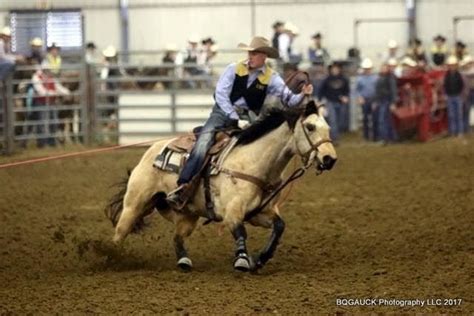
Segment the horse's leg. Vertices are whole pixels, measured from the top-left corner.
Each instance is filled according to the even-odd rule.
[[[155,179],[152,174],[142,167],[136,167],[132,173],[127,185],[127,190],[124,197],[123,204],[123,209],[116,226],[115,234],[113,238],[114,242],[118,243],[124,240],[127,235],[131,232],[138,219],[147,211],[153,209],[155,205],[149,205],[153,198],[156,191]]]
[[[236,249],[234,263],[234,269],[239,271],[246,272],[250,270],[251,266],[250,258],[247,252],[246,241],[247,237],[247,233],[245,227],[243,223],[240,223],[236,225],[232,231],[233,236],[235,240],[236,245]]]
[[[175,250],[177,258],[177,264],[182,270],[187,271],[191,270],[192,266],[192,262],[188,255],[186,248],[185,250],[184,239],[189,236],[190,236],[195,228],[199,218],[198,216],[183,214],[176,213],[176,228],[174,238],[174,242]]]
[[[256,259],[255,265],[254,269],[260,269],[272,258],[275,251],[277,247],[279,241],[284,231],[285,227],[285,223],[277,213],[273,219],[272,229],[272,233],[268,242],[266,246],[262,250],[259,254]]]

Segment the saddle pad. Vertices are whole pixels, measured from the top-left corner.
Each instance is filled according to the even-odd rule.
[[[177,152],[170,149],[169,147],[165,146],[157,156],[154,161],[153,166],[158,169],[179,174],[185,161],[187,158],[188,154],[183,152]]]

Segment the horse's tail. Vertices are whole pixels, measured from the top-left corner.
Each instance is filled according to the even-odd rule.
[[[114,228],[117,224],[123,209],[124,196],[127,190],[127,186],[131,173],[130,168],[127,172],[127,176],[113,186],[118,188],[118,192],[111,197],[104,210],[104,212],[107,217],[112,223]]]
[[[116,183],[114,186],[118,188],[118,192],[110,198],[110,199],[104,210],[105,214],[110,220],[112,223],[113,227],[116,227],[121,215],[123,208],[124,198],[127,191],[127,188],[131,173],[131,170],[127,170],[127,176],[123,178],[120,182]],[[166,194],[163,192],[158,192],[148,201],[143,208],[141,213],[142,215],[137,218],[135,223],[131,231],[132,233],[136,233],[142,230],[146,225],[144,219],[144,217],[152,213],[155,208],[161,210],[165,210],[169,208],[169,206],[166,201]]]

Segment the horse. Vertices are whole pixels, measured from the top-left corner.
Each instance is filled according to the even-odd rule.
[[[215,215],[222,217],[222,227],[227,227],[234,237],[236,249],[233,266],[235,270],[244,271],[261,269],[273,255],[285,228],[285,223],[281,217],[275,199],[251,216],[253,210],[257,210],[268,195],[267,187],[281,182],[282,174],[293,156],[299,156],[306,167],[314,165],[318,172],[331,169],[338,158],[329,136],[329,127],[323,116],[318,114],[319,107],[313,101],[309,101],[305,106],[296,108],[272,108],[265,116],[241,131],[234,147],[222,162],[222,172],[210,177],[210,191],[213,198]],[[156,142],[147,150],[129,176],[123,183],[122,188],[110,201],[104,211],[115,227],[114,242],[120,244],[130,232],[140,230],[144,224],[144,218],[156,209],[163,217],[175,224],[174,244],[178,267],[184,270],[192,270],[192,262],[185,247],[184,240],[191,235],[197,224],[200,217],[206,217],[206,206],[205,191],[201,181],[192,200],[181,211],[173,210],[166,200],[167,194],[176,188],[178,174],[154,168],[153,163],[156,156],[171,141],[167,139]],[[267,244],[259,254],[254,257],[248,255],[246,245],[247,235],[244,222],[272,230],[271,236]],[[259,179],[261,185],[257,185],[259,181],[250,181],[244,177],[232,176],[237,173]]]

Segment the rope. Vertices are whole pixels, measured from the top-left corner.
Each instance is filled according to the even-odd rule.
[[[2,164],[0,164],[0,169],[4,169],[18,166],[25,165],[33,164],[42,162],[56,160],[68,158],[81,156],[91,154],[113,151],[119,149],[137,146],[143,145],[155,142],[163,138],[157,138],[159,139],[150,140],[142,142],[125,145],[118,145],[95,149],[88,150],[77,152],[70,153],[53,156],[49,156],[20,161]],[[203,132],[195,133],[197,135],[222,131],[232,131],[236,129],[230,128],[223,128],[221,129],[217,129],[211,130],[207,132]]]

